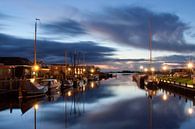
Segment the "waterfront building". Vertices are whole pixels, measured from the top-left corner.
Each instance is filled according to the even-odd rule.
[[[19,57],[0,57],[0,79],[8,79],[19,78],[17,79],[24,78],[30,78],[31,76],[31,67],[32,61],[31,63],[28,59]]]

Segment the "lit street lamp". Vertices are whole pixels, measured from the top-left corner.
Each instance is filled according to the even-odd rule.
[[[188,68],[191,69],[193,68],[193,63],[191,62],[190,61],[187,65]]]
[[[187,65],[187,67],[190,71],[190,78],[191,80],[191,76],[193,68],[194,67],[192,62],[189,62]]]
[[[40,68],[39,65],[34,65],[33,67],[33,71],[37,72],[37,70],[38,72]]]
[[[150,69],[152,73],[155,72],[155,68],[154,67],[150,67],[152,68]]]
[[[144,68],[144,72],[148,72],[148,68]]]
[[[141,72],[143,72],[144,67],[141,65],[140,68]]]
[[[164,65],[162,68],[163,71],[167,71],[167,66]]]
[[[89,71],[92,73],[96,72],[95,71],[93,68]]]
[[[165,75],[168,70],[168,67],[165,65],[162,66],[162,71]]]

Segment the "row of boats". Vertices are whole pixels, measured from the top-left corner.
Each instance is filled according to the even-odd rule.
[[[37,79],[33,78],[28,81],[28,79],[26,84],[25,82],[25,86],[22,90],[22,96],[26,98],[29,98],[42,96],[49,93],[53,91],[54,92],[61,90],[66,90],[72,88],[83,87],[81,86],[87,85],[88,79],[86,78],[71,80],[65,80],[49,79]]]

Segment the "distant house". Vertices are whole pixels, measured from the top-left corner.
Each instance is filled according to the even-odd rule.
[[[173,75],[173,76],[178,77],[188,77],[189,76],[190,70],[186,68],[180,68],[176,69],[172,69],[171,72]],[[191,71],[192,73],[193,71],[194,70]]]

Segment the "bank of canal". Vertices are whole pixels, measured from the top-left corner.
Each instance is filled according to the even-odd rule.
[[[36,128],[37,129],[77,129],[147,129],[151,128],[156,129],[195,129],[195,114],[188,109],[194,110],[192,100],[186,100],[185,96],[179,96],[169,91],[161,90],[139,89],[136,84],[132,79],[131,75],[121,75],[119,74],[117,78],[113,78],[108,80],[104,80],[100,82],[93,82],[87,86],[84,92],[74,92],[72,91],[68,94],[62,96],[58,93],[52,95],[48,98],[24,101],[20,101],[9,98],[5,98],[1,99],[0,108],[0,129],[8,129],[12,128],[21,129],[32,129]]]

